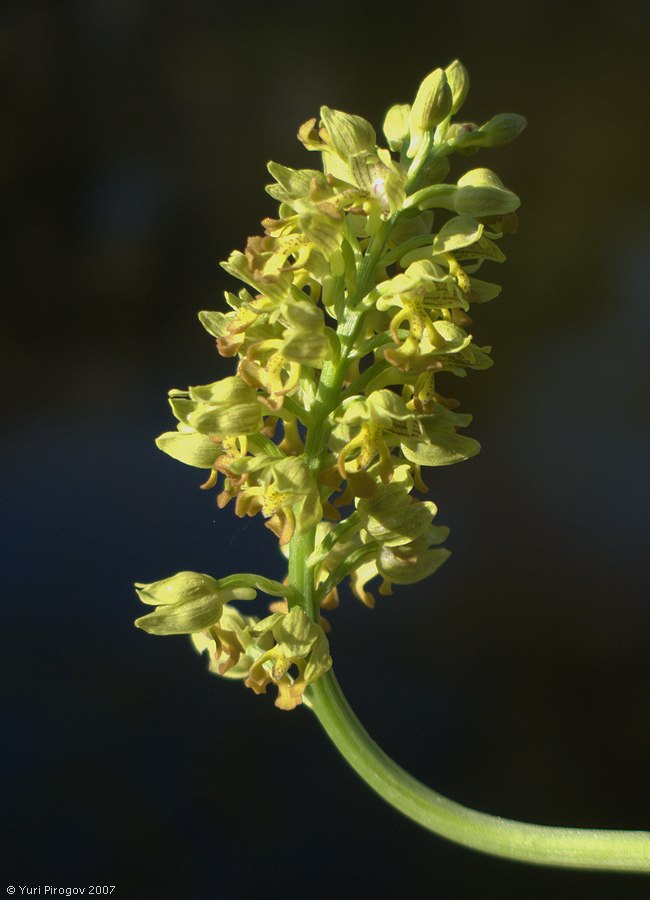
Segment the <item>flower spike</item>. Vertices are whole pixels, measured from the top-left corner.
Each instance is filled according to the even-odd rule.
[[[136,588],[141,602],[155,608],[135,624],[151,634],[189,634],[197,651],[208,653],[210,671],[223,678],[241,680],[258,695],[276,688],[275,706],[285,711],[309,705],[343,754],[367,782],[401,811],[440,835],[496,855],[556,865],[650,872],[650,834],[550,828],[498,819],[468,810],[424,787],[403,772],[373,743],[349,708],[333,674],[328,636],[331,626],[321,614],[343,608],[351,591],[368,609],[376,605],[370,582],[376,582],[380,596],[430,577],[449,557],[447,527],[438,524],[436,503],[413,496],[428,490],[421,470],[468,460],[479,452],[479,443],[462,433],[472,421],[447,390],[453,378],[491,367],[490,350],[475,337],[474,310],[499,296],[500,287],[482,278],[506,258],[499,243],[517,230],[518,196],[489,168],[479,165],[448,181],[452,154],[464,158],[508,143],[522,131],[526,120],[510,112],[490,117],[483,125],[454,119],[467,97],[470,76],[458,59],[426,75],[411,102],[390,107],[380,136],[364,118],[325,106],[298,130],[299,139],[322,165],[298,170],[269,162],[272,184],[265,190],[278,204],[277,214],[262,221],[262,230],[221,265],[244,286],[225,295],[227,309],[201,312],[199,317],[221,356],[233,362],[233,373],[216,382],[169,392],[170,403],[178,425],[157,439],[158,447],[174,459],[207,472],[202,488],[217,487],[216,503],[221,509],[233,500],[237,516],[262,516],[289,562],[283,583],[253,573],[214,577],[188,571]],[[250,615],[238,607],[260,591],[273,598],[268,615]]]

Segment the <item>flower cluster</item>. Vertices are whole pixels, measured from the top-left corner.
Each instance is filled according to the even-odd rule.
[[[477,167],[448,183],[450,155],[471,156],[481,148],[501,146],[517,136],[526,122],[515,114],[497,115],[482,125],[454,120],[467,95],[470,79],[457,60],[425,77],[412,105],[394,105],[385,116],[382,140],[365,119],[326,107],[299,129],[299,141],[319,158],[321,167],[297,170],[269,162],[273,182],[266,190],[279,204],[277,217],[262,220],[263,231],[221,265],[246,287],[224,294],[229,311],[202,311],[199,317],[221,356],[236,360],[236,373],[214,383],[170,392],[170,405],[179,425],[157,439],[160,449],[182,462],[209,471],[204,488],[219,486],[217,502],[221,508],[233,500],[236,516],[262,515],[291,560],[287,585],[252,576],[233,576],[219,581],[186,573],[139,589],[141,600],[158,604],[155,612],[137,621],[139,626],[154,633],[192,633],[197,647],[210,650],[212,670],[231,677],[241,674],[256,693],[276,684],[279,707],[292,709],[301,699],[306,686],[326,671],[331,661],[318,609],[338,606],[338,584],[348,576],[353,593],[369,606],[375,603],[366,582],[381,577],[380,594],[390,593],[392,584],[411,584],[431,575],[450,554],[440,546],[448,530],[433,523],[436,506],[411,495],[426,490],[421,467],[448,465],[476,455],[479,443],[461,433],[472,417],[455,411],[459,401],[443,392],[450,378],[491,366],[490,349],[474,342],[471,309],[497,297],[501,288],[476,276],[485,264],[506,259],[497,241],[516,228],[517,198],[489,168]],[[240,614],[228,601],[246,599],[261,583],[286,601],[262,621]],[[291,554],[305,557],[292,568]]]
[[[138,627],[154,635],[190,634],[198,651],[208,650],[211,670],[228,678],[246,678],[245,683],[257,693],[264,693],[269,683],[278,687],[277,706],[282,709],[293,709],[302,702],[305,688],[330,668],[329,646],[322,628],[311,621],[298,605],[290,611],[276,612],[261,621],[242,614],[230,604],[230,600],[253,600],[258,588],[272,596],[291,596],[291,589],[272,580],[252,575],[237,575],[218,580],[206,575],[192,572],[181,572],[169,578],[150,584],[136,584],[137,593],[142,602],[156,607],[154,611],[136,620]]]

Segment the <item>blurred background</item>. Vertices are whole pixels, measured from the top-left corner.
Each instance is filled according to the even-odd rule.
[[[480,122],[499,112],[522,112],[530,125],[515,144],[467,160],[494,168],[522,200],[520,232],[504,244],[509,262],[484,276],[503,284],[503,296],[474,316],[477,342],[493,345],[495,367],[449,386],[475,416],[470,433],[483,443],[481,456],[460,466],[430,471],[431,495],[451,533],[452,558],[432,580],[381,599],[372,613],[348,596],[333,621],[332,647],[340,682],[372,736],[410,772],[454,799],[493,814],[557,825],[650,828],[650,619],[647,540],[648,480],[648,165],[649,14],[646,2],[461,2],[420,9],[363,2],[251,4],[194,0],[81,0],[60,4],[24,0],[3,5],[0,28],[3,91],[0,136],[0,192],[3,203],[1,354],[4,369],[2,628],[3,884],[117,885],[114,896],[343,898],[648,897],[644,878],[535,869],[480,856],[434,838],[376,799],[339,758],[306,709],[284,714],[240,685],[211,677],[185,638],[158,639],[136,631],[131,622],[141,612],[131,586],[189,568],[220,576],[253,568],[279,578],[283,567],[272,536],[258,520],[240,521],[197,488],[203,476],[156,451],[152,438],[173,426],[165,391],[226,375],[195,311],[221,308],[223,291],[235,284],[217,265],[275,209],[263,190],[269,158],[295,167],[313,164],[293,135],[322,103],[363,115],[379,126],[389,104],[410,101],[423,75],[459,56],[473,78],[465,117]]]

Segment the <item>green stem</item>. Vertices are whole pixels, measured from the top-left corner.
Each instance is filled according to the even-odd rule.
[[[341,390],[351,351],[354,345],[366,311],[359,305],[372,287],[378,261],[382,254],[395,217],[382,224],[379,230],[372,238],[360,265],[355,294],[348,298],[348,306],[337,330],[341,348],[340,355],[336,361],[327,362],[321,372],[316,397],[310,411],[312,424],[308,431],[305,447],[305,458],[312,471],[316,472],[320,470],[327,446],[328,416],[339,405]]]
[[[352,767],[378,794],[411,819],[438,835],[470,848],[501,857],[531,863],[561,867],[650,873],[650,833],[635,831],[615,831],[534,825],[501,818],[469,809],[428,788],[398,766],[370,737],[349,706],[332,671],[310,686],[308,694],[314,713],[337,748]]]
[[[313,568],[307,565],[307,559],[314,550],[316,529],[313,528],[302,534],[295,534],[290,543],[288,575],[288,584],[291,592],[288,596],[288,602],[289,608],[299,605],[312,620],[318,622],[319,618],[319,606],[315,596],[315,590]]]

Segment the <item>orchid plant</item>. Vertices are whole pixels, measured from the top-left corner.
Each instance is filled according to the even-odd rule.
[[[472,330],[471,308],[497,298],[499,286],[478,276],[505,258],[498,242],[516,231],[519,199],[490,168],[473,167],[455,182],[446,182],[452,153],[465,157],[513,141],[526,125],[522,116],[501,113],[481,125],[456,119],[469,89],[468,73],[458,60],[427,75],[410,105],[394,105],[387,113],[380,142],[372,125],[362,118],[326,107],[299,129],[298,138],[317,161],[317,167],[297,170],[269,162],[269,193],[279,204],[277,218],[264,219],[262,235],[249,238],[244,252],[234,251],[222,267],[245,286],[224,296],[230,311],[203,311],[198,317],[222,356],[237,361],[236,373],[210,384],[170,391],[169,400],[178,426],[157,439],[158,448],[183,463],[206,470],[205,490],[218,486],[217,506],[233,503],[236,516],[262,516],[289,562],[283,583],[255,573],[213,576],[185,571],[153,583],[136,585],[140,601],[155,608],[135,624],[151,634],[189,634],[197,650],[207,652],[211,672],[243,683],[259,695],[274,687],[276,705],[284,711],[308,705],[343,755],[369,785],[403,813],[443,837],[498,856],[557,866],[650,872],[650,833],[545,827],[506,820],[467,809],[424,786],[402,770],[372,741],[348,706],[332,670],[326,614],[338,607],[342,582],[368,608],[376,602],[368,585],[377,581],[380,596],[429,577],[448,559],[447,528],[438,524],[436,503],[417,498],[427,492],[422,468],[454,464],[475,456],[480,445],[462,432],[472,421],[450,394],[454,379],[491,366],[490,348],[476,343]],[[272,598],[267,617],[249,616],[240,602],[255,598],[258,590]]]

